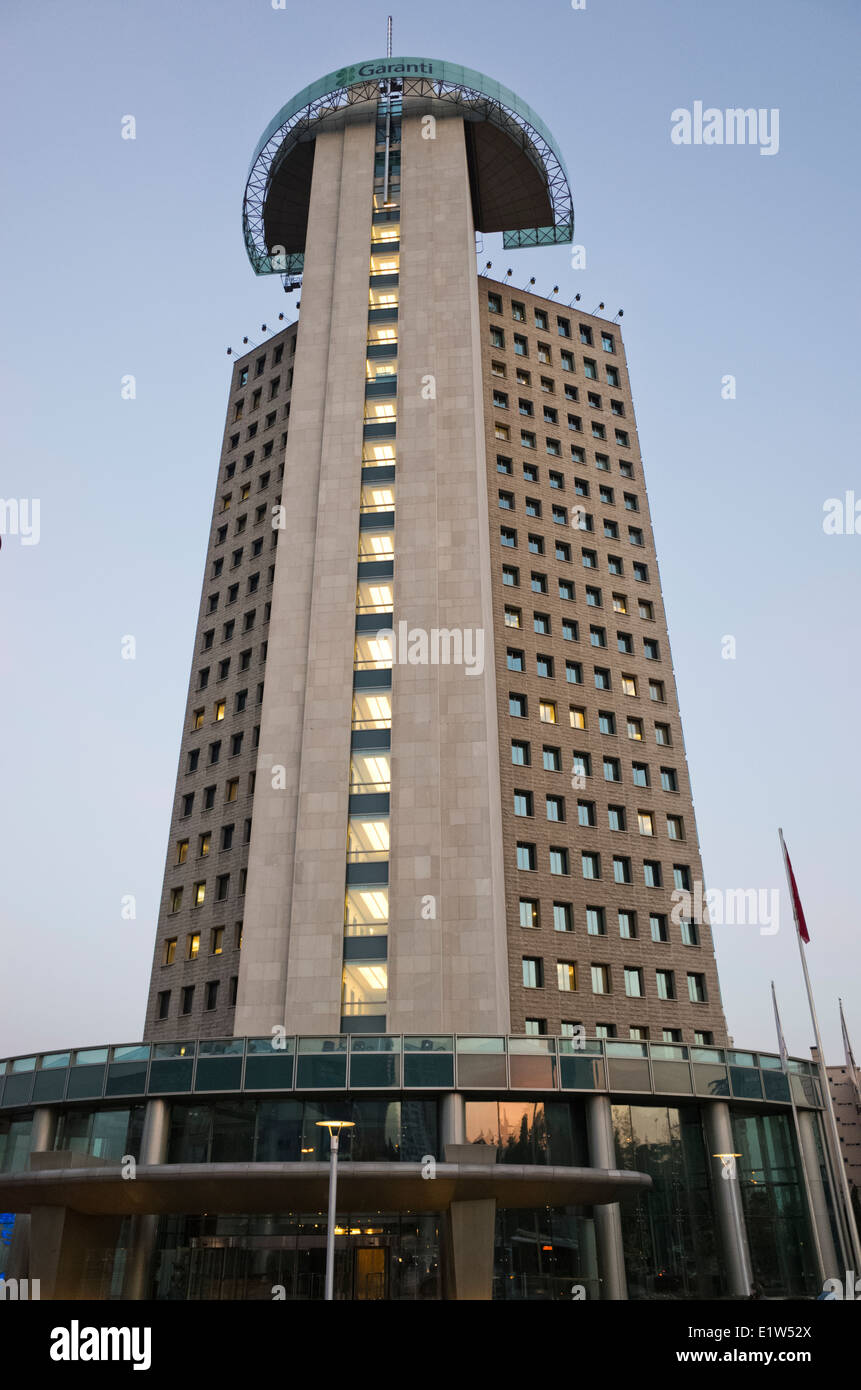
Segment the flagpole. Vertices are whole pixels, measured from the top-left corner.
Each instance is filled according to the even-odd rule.
[[[796,1143],[800,1161],[808,1212],[808,1223],[812,1233],[820,1280],[823,1285],[827,1276],[818,1230],[808,1173],[791,1076],[788,1071],[787,1062],[787,1051],[778,1009],[774,981],[771,986],[782,1072],[785,1074],[790,1099]]]
[[[848,1270],[850,1259],[855,1271],[861,1271],[861,1250],[854,1218],[845,1170],[840,1153],[839,1138],[827,1074],[824,1054],[798,915],[797,893],[782,830],[778,831],[789,884],[799,950],[816,1044],[820,1084],[828,1121],[825,1127],[826,1150],[830,1150],[832,1177],[835,1189],[835,1206]]]

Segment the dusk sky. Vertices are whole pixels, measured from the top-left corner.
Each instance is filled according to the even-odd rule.
[[[780,931],[715,925],[714,934],[728,1026],[738,1046],[776,1050],[769,985],[775,979],[790,1052],[804,1056],[813,1041],[777,836],[783,825],[812,935],[808,956],[829,1062],[842,1062],[837,997],[861,1052],[857,714],[861,669],[858,629],[861,526],[825,534],[825,502],[861,492],[857,442],[840,412],[857,398],[858,194],[855,105],[861,24],[854,0],[728,0],[711,6],[683,0],[569,0],[394,3],[394,52],[463,62],[512,87],[548,124],[567,163],[585,269],[572,269],[570,247],[503,253],[500,237],[485,237],[479,263],[541,293],[621,309],[708,888],[781,890]],[[4,289],[2,498],[39,500],[38,544],[3,535],[2,846],[0,1054],[137,1039],[142,1030],[187,685],[229,380],[227,349],[296,309],[277,277],[254,277],[241,240],[241,201],[248,164],[260,132],[288,98],[323,74],[385,53],[386,4],[161,0],[7,0],[0,25],[8,55],[1,91]],[[768,114],[775,153],[753,146],[674,144],[672,112],[751,106]],[[135,637],[136,659],[122,659],[123,637]],[[121,396],[125,375],[135,376],[136,399]],[[136,139],[122,139],[124,117],[134,116]],[[125,896],[135,897],[134,921],[121,916]],[[735,400],[721,394],[725,377],[735,377]]]

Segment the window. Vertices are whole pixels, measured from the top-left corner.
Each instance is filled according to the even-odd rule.
[[[601,877],[600,855],[589,852],[584,852],[581,856],[582,874],[584,879],[597,879]]]
[[[657,640],[651,639],[644,639],[644,654],[647,660],[659,660],[659,644]]]
[[[615,758],[603,758],[603,774],[605,780],[615,782],[621,782],[621,769],[619,760]]]
[[[198,838],[198,857],[206,857],[210,853],[211,843],[211,832],[207,831],[200,834]]]
[[[204,1006],[205,1010],[210,1011],[215,1009],[217,1005],[219,981],[211,981],[206,983],[205,992],[205,1002]]]
[[[648,568],[646,564],[641,562],[634,562],[633,568],[634,578],[639,582],[647,582],[649,577],[648,574]]]
[[[177,937],[167,939],[164,943],[163,965],[167,966],[173,964],[175,960],[176,947],[177,943]]]
[[[503,584],[512,587],[519,587],[519,570],[513,567],[507,566],[503,566],[502,573]]]
[[[688,994],[691,1002],[706,1003],[706,996],[705,975],[698,973],[691,973],[687,974]]]
[[[571,563],[571,546],[566,542],[556,540],[555,545],[555,558],[559,561],[566,563]]]
[[[516,846],[516,860],[518,869],[526,871],[534,871],[536,867],[536,852],[535,845],[523,842],[518,842]]]
[[[504,349],[505,345],[505,335],[502,329],[495,327],[491,327],[490,332],[490,340],[493,347],[500,349]]]
[[[620,447],[630,447],[629,432],[617,428],[614,432],[616,445]]]
[[[627,730],[628,738],[637,741],[642,741],[643,737],[643,727],[642,720],[635,718],[627,718]]]
[[[681,936],[682,944],[688,946],[695,947],[699,945],[698,929],[695,922],[684,919],[680,923],[681,929]]]
[[[674,972],[669,970],[657,970],[656,974],[657,994],[659,999],[668,1000],[675,1000],[675,991]]]
[[[190,751],[187,755],[186,772],[188,774],[195,772],[197,770],[199,759],[199,750],[195,749]]]
[[[662,885],[662,875],[661,864],[657,861],[645,860],[643,865],[645,886],[651,888],[660,888]]]
[[[552,724],[557,724],[557,707],[555,702],[551,701],[541,701],[539,704],[539,714],[541,722]]]
[[[640,811],[638,814],[638,830],[641,835],[650,836],[654,836],[654,815],[650,812]]]
[[[628,633],[617,631],[617,649],[623,654],[633,654],[633,637]]]
[[[655,739],[657,744],[663,746],[671,746],[671,737],[669,725],[656,722],[654,727],[655,729]]]
[[[539,958],[522,958],[522,978],[524,987],[531,988],[543,988],[543,961]]]
[[[593,341],[592,332],[591,328],[581,323],[578,325],[579,331],[579,338],[582,345],[591,346]]]
[[[226,784],[225,801],[230,802],[237,800],[238,793],[239,778],[229,780]]]
[[[524,1022],[525,1035],[530,1036],[541,1036],[546,1034],[547,1028],[546,1019],[526,1018]]]
[[[589,630],[590,632],[590,645],[599,648],[605,648],[607,644],[606,637],[606,631],[603,627],[592,625]]]
[[[622,575],[623,571],[623,562],[620,557],[613,555],[607,555],[608,571],[614,575]]]
[[[634,785],[642,787],[649,787],[649,772],[648,765],[640,763],[632,763],[632,777]]]
[[[649,695],[651,700],[662,703],[665,702],[664,683],[661,681],[649,680]]]
[[[521,898],[519,901],[519,919],[521,927],[531,929],[540,927],[540,910],[538,900]]]
[[[549,853],[550,873],[555,876],[566,876],[570,874],[569,855],[567,848],[557,847],[551,847]]]
[[[554,902],[553,907],[553,920],[554,930],[558,931],[569,932],[573,930],[573,917],[571,903],[564,903]]]
[[[515,333],[513,336],[515,354],[526,357],[528,354],[528,346],[526,338]]]
[[[696,1045],[707,1046],[713,1045],[713,1034],[709,1031],[704,1031],[694,1030],[694,1042]]]
[[[557,983],[559,991],[568,992],[572,992],[577,989],[576,970],[576,964],[569,962],[557,962]]]
[[[543,538],[534,534],[528,534],[528,548],[531,553],[540,555],[544,555],[544,542]]]
[[[674,792],[678,790],[676,770],[668,767],[661,767],[660,772],[661,788],[665,791],[670,791]]]
[[[501,509],[510,510],[514,510],[514,496],[511,492],[499,491],[498,496],[498,505]]]
[[[629,910],[619,910],[618,914],[618,918],[620,937],[624,939],[635,939],[637,935],[636,922],[636,913]]]
[[[530,585],[532,591],[538,593],[547,594],[547,580],[546,575],[534,572],[531,572]]]
[[[638,547],[642,547],[644,542],[642,529],[635,527],[628,527],[628,536],[630,544]]]
[[[584,568],[597,569],[597,553],[590,549],[582,549],[581,554],[582,564]]]
[[[558,584],[558,591],[560,599],[570,600],[574,600],[575,594],[574,584],[571,581],[559,579]]]
[[[562,370],[574,372],[574,358],[572,352],[565,350],[561,350],[560,357]]]
[[[530,761],[530,744],[518,741],[512,741],[511,747],[512,757],[512,764],[517,765],[529,765]]]
[[[552,489],[560,490],[564,490],[564,482],[563,475],[551,470],[549,473],[549,484]]]
[[[185,863],[187,859],[189,843],[187,839],[177,841],[177,853],[176,864],[181,864]]]
[[[527,714],[527,696],[509,692],[509,714],[513,717],[524,718]]]
[[[622,856],[617,856],[613,858],[613,874],[615,883],[629,884],[632,882],[631,863],[629,858]]]
[[[533,627],[535,632],[539,634],[549,634],[551,631],[551,620],[549,615],[544,613],[533,612]]]
[[[194,799],[194,793],[190,793],[183,796],[182,801],[182,807],[181,814],[184,819],[192,814]]]
[[[629,997],[634,997],[639,998],[643,996],[643,984],[642,969],[634,967],[624,967],[625,994]]]
[[[502,313],[502,298],[498,293],[488,292],[488,307],[490,312],[497,313]]]
[[[673,815],[668,815],[666,819],[667,833],[668,838],[672,840],[684,840],[684,834],[683,821],[681,817]]]
[[[538,469],[535,465],[524,463],[522,468],[524,480],[528,482],[538,482]]]
[[[506,653],[507,667],[510,671],[523,672],[525,668],[524,661],[524,654],[522,650],[508,648]]]
[[[554,673],[553,657],[545,654],[538,654],[536,657],[536,664],[537,676],[545,678],[552,678]]]
[[[171,991],[163,991],[158,993],[157,998],[157,1015],[159,1020],[163,1020],[167,1018],[169,1014]]]
[[[578,810],[578,825],[585,827],[594,827],[596,824],[596,810],[594,802],[583,800],[578,800],[577,806]]]
[[[561,753],[559,749],[553,747],[543,746],[543,764],[544,770],[551,771],[561,771]]]
[[[193,1008],[194,986],[190,985],[183,988],[181,992],[181,997],[180,1014],[187,1015],[191,1013]]]
[[[503,456],[497,455],[497,472],[511,476],[513,470],[513,464],[511,459]]]
[[[586,911],[587,925],[587,934],[598,936],[606,936],[606,928],[605,913],[603,907],[587,907]]]
[[[515,816],[524,817],[533,817],[533,798],[531,792],[515,790],[513,795],[514,811]]]
[[[609,669],[594,667],[594,678],[595,688],[601,690],[611,690],[611,679]]]
[[[578,777],[583,778],[591,776],[591,755],[587,752],[583,752],[576,750],[572,753],[572,773]]]
[[[596,965],[591,965],[591,976],[592,990],[593,994],[606,994],[610,992],[610,967],[602,964]]]
[[[691,878],[689,866],[684,865],[673,865],[673,872],[674,888],[677,890],[691,891]]]
[[[517,532],[513,529],[505,527],[500,527],[500,539],[503,546],[512,548],[517,546]]]
[[[608,808],[608,822],[610,830],[622,832],[626,831],[626,812],[624,807],[611,804]]]

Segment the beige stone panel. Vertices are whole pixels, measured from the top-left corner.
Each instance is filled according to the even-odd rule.
[[[434,628],[485,631],[484,673],[468,677],[462,665],[396,666],[393,677],[391,914],[388,1025],[389,1031],[474,1031],[477,1016],[487,1019],[481,1026],[503,1031],[509,1026],[495,681],[493,658],[481,369],[474,238],[462,122],[457,118],[437,120],[435,140],[423,140],[418,116],[404,118],[395,597],[395,618],[430,632]],[[436,899],[436,918],[421,917],[423,896]],[[423,378],[435,379],[436,399],[422,399]]]

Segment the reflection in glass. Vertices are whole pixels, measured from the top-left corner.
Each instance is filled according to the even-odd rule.
[[[365,964],[353,963],[345,965],[343,971],[342,1011],[345,1016],[379,1013],[384,1007],[387,996],[387,964],[383,962]]]
[[[365,752],[354,750],[351,759],[350,792],[355,794],[389,792],[391,783],[390,754],[386,751],[371,751]]]
[[[390,846],[389,831],[389,820],[387,816],[368,817],[350,816],[348,823],[348,835],[347,858],[352,862],[371,862],[385,860],[388,855]]]
[[[357,612],[391,612],[393,608],[393,581],[384,579],[382,580],[362,580],[357,587],[356,606]]]
[[[380,511],[394,511],[395,502],[394,483],[380,483],[378,484],[366,484],[362,487],[361,498],[361,512],[366,513]]]
[[[394,556],[394,531],[392,527],[379,530],[373,530],[361,529],[359,535],[359,559],[392,560]]]
[[[356,669],[391,669],[393,662],[392,637],[387,630],[381,629],[382,635],[367,633],[361,633],[356,636],[354,665]]]
[[[389,903],[387,886],[372,888],[349,888],[346,893],[345,914],[345,936],[383,936],[387,934]]]
[[[371,692],[356,691],[354,695],[352,728],[356,729],[377,728],[387,729],[391,727],[391,695],[389,691]]]

